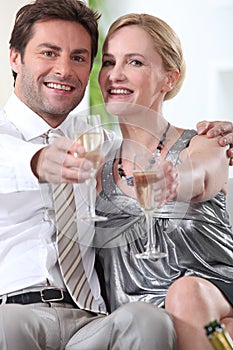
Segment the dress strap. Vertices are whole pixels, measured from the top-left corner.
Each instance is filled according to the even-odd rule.
[[[108,197],[109,195],[116,194],[121,194],[121,193],[119,189],[116,185],[114,180],[113,171],[113,167],[115,159],[115,156],[114,158],[107,160],[103,167],[101,177],[102,185],[103,183],[102,189],[102,193],[104,193],[104,195]]]
[[[197,135],[197,134],[196,130],[186,129],[188,130],[184,130],[180,137],[178,139],[170,149],[167,154],[166,156],[166,160],[171,161],[176,165],[180,164],[180,161],[179,156],[181,151],[188,147],[192,138]]]

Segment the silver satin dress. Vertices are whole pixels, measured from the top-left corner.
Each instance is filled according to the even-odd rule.
[[[108,217],[108,221],[97,222],[95,240],[97,263],[97,267],[106,290],[106,296],[109,306],[109,310],[112,311],[124,303],[141,300],[163,306],[168,287],[178,278],[184,276],[197,276],[225,284],[230,292],[229,298],[233,303],[233,236],[228,214],[226,210],[226,199],[224,193],[219,193],[211,200],[200,203],[180,203],[170,202],[154,213],[154,233],[156,237],[157,248],[167,252],[167,257],[157,260],[144,260],[135,258],[135,253],[144,251],[147,243],[147,235],[145,218],[136,200],[125,195],[117,186],[114,181],[112,170],[114,159],[106,162],[102,174],[102,185],[103,189],[97,199],[97,212]],[[179,153],[188,146],[191,138],[197,133],[193,130],[185,130],[178,140],[169,151],[166,158],[175,163],[179,163]]]

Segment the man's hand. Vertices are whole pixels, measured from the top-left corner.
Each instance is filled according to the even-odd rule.
[[[197,124],[197,130],[198,134],[205,134],[210,138],[214,138],[220,136],[219,140],[218,141],[219,145],[224,147],[229,145],[229,149],[227,151],[227,155],[230,159],[229,164],[233,166],[233,123],[229,121],[216,121],[210,122],[206,121],[202,121]]]
[[[67,138],[63,137],[55,138],[51,145],[47,146],[36,153],[32,159],[31,164],[32,171],[36,175],[40,182],[61,183],[72,183],[83,182],[90,177],[91,162],[84,157],[84,148],[71,140]]]

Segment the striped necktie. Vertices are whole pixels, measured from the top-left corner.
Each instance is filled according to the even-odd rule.
[[[68,291],[79,308],[98,313],[101,312],[100,307],[95,300],[93,296],[85,273],[78,241],[78,234],[76,218],[76,210],[73,186],[73,184],[63,183],[57,185],[53,184],[52,189],[55,213],[57,233],[58,260],[64,281]],[[48,143],[52,143],[53,139],[56,137],[62,136],[62,132],[59,130],[49,130],[46,134]]]

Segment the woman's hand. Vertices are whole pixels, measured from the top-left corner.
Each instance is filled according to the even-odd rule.
[[[167,202],[172,200],[176,200],[177,196],[177,191],[179,183],[178,178],[178,172],[176,167],[171,161],[167,161],[162,164],[161,169],[158,173],[157,176],[157,180],[153,187],[155,194],[155,199],[158,204],[158,208],[162,207]]]

